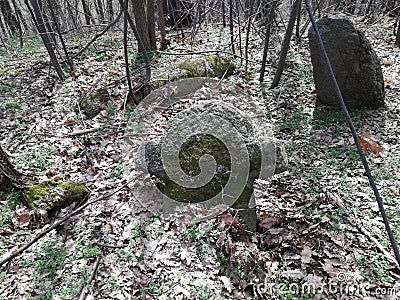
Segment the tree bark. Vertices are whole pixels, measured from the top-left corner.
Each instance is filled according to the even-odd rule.
[[[101,0],[97,0],[97,4],[99,12],[99,15],[100,21],[102,24],[105,23],[105,16],[103,6],[103,4]]]
[[[8,26],[13,36],[17,33],[18,27],[18,23],[16,18],[12,11],[12,9],[10,3],[9,4],[8,0],[0,0],[0,9],[2,14],[3,14],[5,22]]]
[[[91,20],[92,16],[89,8],[86,2],[86,0],[81,0],[84,13],[85,21],[86,25],[90,25],[91,24]]]
[[[156,43],[155,24],[155,4],[154,0],[147,0],[147,8],[146,12],[147,20],[148,32],[150,45],[150,49],[155,50],[157,49]]]
[[[68,50],[65,43],[64,39],[62,35],[60,27],[57,20],[56,15],[53,8],[52,0],[48,0],[48,4],[53,21],[62,46],[66,59],[67,62],[71,69],[72,71],[73,69],[73,65],[72,61],[69,56]]]
[[[161,43],[160,41],[161,46],[161,50],[163,50],[167,49],[166,32],[164,16],[164,13],[163,0],[157,0],[157,4],[158,20],[158,26],[160,31],[161,39]]]
[[[263,82],[264,79],[265,69],[267,57],[269,45],[271,30],[271,26],[274,18],[275,12],[278,2],[278,0],[274,0],[271,5],[270,10],[268,16],[267,24],[265,33],[264,48],[262,62],[262,64],[260,72],[260,77],[258,81]]]
[[[151,48],[149,36],[148,31],[148,27],[146,15],[145,10],[146,4],[146,0],[133,0],[133,12],[135,20],[136,27],[142,41],[146,50]]]
[[[0,145],[0,191],[5,192],[9,192],[13,190],[18,190],[24,188],[24,182],[26,179],[23,174],[19,173],[11,162],[7,154]]]
[[[30,0],[32,5],[35,16],[38,31],[40,35],[48,53],[51,61],[60,79],[62,80],[66,77],[58,61],[53,48],[52,45],[51,41],[46,29],[42,16],[41,10],[39,6],[39,4],[37,0]]]
[[[283,70],[289,48],[291,38],[296,20],[297,12],[300,8],[301,2],[301,0],[296,0],[292,8],[291,14],[290,15],[289,20],[282,47],[279,59],[278,66],[277,70],[272,83],[270,88],[272,88],[276,87],[279,83]]]
[[[396,44],[400,46],[400,22],[399,20],[398,25],[396,37]]]
[[[110,21],[111,23],[114,18],[114,11],[113,7],[112,0],[107,0],[107,7],[109,19],[109,23]]]

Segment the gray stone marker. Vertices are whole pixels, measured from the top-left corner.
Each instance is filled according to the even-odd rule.
[[[318,20],[317,24],[335,75],[337,81],[346,105],[353,108],[365,107],[375,109],[384,106],[384,83],[380,61],[368,40],[363,33],[356,29],[351,21],[339,15],[332,17],[324,17]],[[320,51],[316,35],[311,26],[308,33],[312,60],[314,81],[318,98],[317,102],[327,105],[337,105],[338,103],[327,69],[326,64]]]
[[[218,99],[203,99],[192,106],[180,112],[168,121],[165,132],[160,141],[148,141],[143,144],[139,153],[138,166],[152,176],[157,189],[163,194],[164,211],[172,211],[177,204],[197,203],[209,208],[214,205],[223,204],[230,205],[239,210],[239,215],[244,221],[247,230],[256,231],[256,215],[253,191],[255,180],[259,178],[267,179],[275,173],[283,172],[287,166],[287,159],[283,144],[275,140],[271,135],[263,133],[255,124],[250,116],[229,102],[233,103],[242,101],[242,107],[248,106],[251,101],[237,86],[232,89],[232,84],[211,80],[204,81],[202,78],[198,86],[191,80],[178,81],[173,88],[175,96],[183,94],[186,99],[195,92],[205,86],[205,94]],[[156,91],[157,99],[165,104],[164,93]],[[230,98],[230,102],[220,100]]]

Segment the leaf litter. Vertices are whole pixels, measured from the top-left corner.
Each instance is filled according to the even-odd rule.
[[[208,218],[207,213],[193,207],[170,220],[161,219],[145,209],[133,196],[129,189],[124,189],[108,199],[90,206],[80,215],[73,217],[63,226],[34,245],[0,274],[1,281],[0,294],[3,298],[24,298],[45,295],[47,291],[54,291],[54,299],[72,299],[78,295],[97,256],[102,256],[96,276],[90,287],[87,299],[255,299],[288,299],[292,297],[315,299],[395,299],[396,295],[378,295],[377,291],[385,288],[399,291],[400,274],[388,256],[392,255],[381,219],[347,127],[337,110],[315,106],[307,42],[303,41],[296,45],[292,43],[287,67],[279,88],[270,90],[261,89],[254,78],[246,79],[240,73],[229,80],[253,95],[268,112],[276,137],[286,141],[290,160],[289,170],[273,178],[272,182],[259,181],[256,193],[260,231],[251,235],[245,233],[235,211],[227,209],[218,217]],[[3,147],[8,151],[21,170],[38,174],[41,180],[56,178],[85,183],[95,197],[126,183],[129,166],[124,165],[125,147],[123,138],[129,110],[121,111],[126,87],[120,80],[124,70],[121,48],[104,60],[88,58],[78,65],[74,75],[61,84],[48,73],[42,52],[28,60],[11,60],[7,66],[20,71],[1,75],[1,85],[6,87],[2,97],[5,103],[16,102],[20,106],[12,110],[1,109],[0,133]],[[387,107],[373,112],[359,111],[352,114],[360,134],[360,140],[371,164],[397,237],[399,233],[400,172],[398,127],[400,111],[399,94],[399,49],[387,42],[392,30],[377,23],[368,28],[367,33],[382,61],[386,85]],[[0,228],[0,254],[12,253],[42,229],[29,225],[31,213],[20,206],[11,213],[8,225]],[[74,109],[77,99],[101,86],[108,86],[113,103],[92,120],[82,118]],[[41,253],[50,253],[47,245],[54,245],[53,249],[65,249],[62,256],[54,256],[63,263],[51,268],[40,260]],[[306,292],[292,288],[305,286],[317,288]],[[158,68],[168,65],[168,59],[159,59]],[[191,223],[193,216],[199,218],[204,215],[203,221]],[[60,211],[56,218],[60,218],[67,212],[68,208]],[[74,135],[91,129],[97,129],[84,135]],[[251,51],[256,56],[260,42]],[[272,82],[272,71],[265,81]],[[250,66],[256,73],[259,66]],[[277,54],[271,54],[271,62]],[[165,126],[159,121],[158,128]]]

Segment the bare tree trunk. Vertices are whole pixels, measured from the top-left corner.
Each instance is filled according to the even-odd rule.
[[[17,12],[17,7],[16,2],[17,1],[13,0],[12,1],[14,8],[15,13],[16,11],[16,16],[18,28],[18,34],[20,42],[20,47],[24,46],[23,45],[23,35],[22,31],[21,20],[19,14]]]
[[[114,11],[113,7],[112,0],[107,0],[107,7],[109,19],[109,23],[110,21],[111,23],[114,18]]]
[[[147,0],[147,11],[146,9],[147,20],[148,32],[150,45],[150,49],[155,50],[157,49],[156,43],[155,24],[155,4],[154,0]]]
[[[12,9],[10,3],[9,4],[8,0],[0,0],[0,8],[2,15],[3,13],[5,23],[9,26],[9,27],[13,36],[17,33],[18,23],[16,18],[12,11]]]
[[[27,7],[33,21],[35,25],[35,28],[38,29],[38,26],[35,15],[32,9],[31,5],[30,5],[28,0],[24,0],[24,2],[26,6]]]
[[[241,25],[240,14],[239,6],[238,2],[240,1],[236,0],[235,2],[236,6],[237,18],[238,29],[239,49],[241,60],[240,65],[244,64],[243,63],[243,58],[242,39],[241,28],[240,23]]]
[[[128,88],[127,100],[134,100],[133,93],[132,84],[130,76],[129,62],[128,51],[127,31],[128,29],[128,0],[125,0],[124,6],[123,11],[124,9],[124,15],[123,36],[123,46],[124,50],[125,68],[127,80]],[[140,103],[136,102],[135,102],[136,105]]]
[[[235,54],[234,38],[233,25],[233,5],[232,1],[234,0],[229,0],[229,22],[230,38],[232,50],[232,53]]]
[[[221,3],[222,7],[221,6],[222,10],[222,14],[223,28],[227,27],[226,26],[226,22],[225,9],[226,11],[225,6],[225,0],[222,0],[222,5]]]
[[[37,28],[40,35],[42,39],[48,53],[51,61],[56,70],[57,73],[60,79],[62,80],[66,77],[58,61],[56,56],[49,36],[45,26],[38,0],[30,0],[32,5],[36,20],[38,28]]]
[[[2,16],[0,13],[0,27],[2,31],[5,38],[9,35],[9,33],[6,27],[5,21],[4,21]]]
[[[399,20],[398,25],[396,37],[396,39],[395,43],[400,46],[400,22]]]
[[[287,54],[289,47],[291,38],[296,20],[297,12],[300,8],[301,2],[301,0],[296,0],[292,8],[291,14],[290,15],[289,20],[282,47],[279,59],[278,67],[275,76],[271,85],[271,89],[272,88],[276,87],[279,83],[283,70],[286,59]]]
[[[271,30],[271,26],[274,18],[275,12],[275,10],[277,6],[278,0],[274,0],[271,5],[268,17],[265,35],[264,46],[263,56],[262,60],[262,64],[260,72],[260,76],[259,81],[263,83],[264,78],[266,62],[268,51],[270,38]]]
[[[295,34],[297,42],[300,42],[301,40],[300,30],[301,16],[301,4],[297,11],[297,15],[296,20],[297,18],[296,26],[296,30]]]
[[[248,24],[247,25],[246,35],[245,42],[245,73],[247,77],[248,71],[248,48],[249,44],[250,32],[253,14],[254,6],[254,0],[250,0],[249,6],[250,5],[248,12],[249,10],[249,12],[247,20]]]
[[[72,23],[73,27],[76,29],[78,29],[77,21],[76,20],[76,16],[71,8],[71,6],[69,2],[64,3],[66,4],[66,9],[68,13],[69,19]]]
[[[58,21],[54,12],[54,10],[52,4],[52,0],[48,0],[48,4],[53,21],[58,35],[61,42],[62,46],[66,59],[67,62],[70,67],[71,70],[73,70],[73,64],[69,56],[68,51],[66,46],[59,26]]]
[[[137,41],[139,50],[143,55],[144,61],[145,61],[146,73],[146,85],[149,83],[151,76],[150,61],[143,42],[142,41],[139,33],[133,20],[129,13],[126,14],[126,16],[130,26],[132,30]],[[124,8],[124,4],[123,0],[119,0],[120,6]],[[144,92],[147,93],[147,91]]]
[[[81,0],[84,13],[85,21],[86,25],[90,25],[91,24],[91,20],[92,16],[89,8],[86,2],[86,0]]]
[[[163,50],[167,49],[166,32],[165,26],[164,13],[163,0],[157,0],[157,4],[158,20],[158,26],[160,31],[161,39],[161,43],[160,41],[161,46],[161,50]]]
[[[142,41],[146,50],[151,48],[151,46],[148,31],[149,33],[148,27],[145,10],[146,4],[145,6],[146,2],[145,0],[133,0],[133,15],[134,13],[136,27]]]
[[[105,16],[103,6],[103,4],[101,0],[97,0],[97,5],[98,7],[100,20],[101,24],[104,24],[105,22]]]
[[[55,33],[51,24],[48,18],[47,19],[47,14],[44,12],[42,0],[37,0],[40,10],[42,19],[44,23],[44,25],[46,29],[52,45],[56,46],[56,42]]]

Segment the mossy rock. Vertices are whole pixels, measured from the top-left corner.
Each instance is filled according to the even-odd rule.
[[[224,57],[216,56],[208,56],[204,58],[186,60],[179,64],[178,68],[185,71],[181,74],[180,78],[205,77],[215,77],[222,78],[225,74],[225,78],[226,78],[232,75],[235,69],[235,64],[228,59]]]
[[[99,114],[101,110],[104,110],[107,106],[110,100],[110,96],[107,90],[108,89],[103,88],[98,90],[92,94],[83,98],[79,101],[79,105],[81,112],[85,114],[87,118],[92,118]],[[76,111],[79,114],[79,110],[77,106]]]
[[[227,147],[222,141],[215,136],[210,134],[203,133],[190,136],[183,144],[180,148],[179,155],[179,160],[180,166],[184,173],[192,177],[199,175],[202,172],[199,163],[204,155],[210,155],[215,159],[216,167],[213,177],[204,186],[192,188],[180,185],[168,177],[164,169],[161,157],[161,148],[160,144],[152,142],[148,142],[145,149],[146,163],[149,172],[164,183],[163,188],[164,194],[176,201],[187,203],[188,202],[196,203],[205,201],[218,195],[225,186],[232,175],[231,165],[232,161],[238,162],[244,159],[240,156],[232,156]],[[233,144],[244,143],[249,159],[249,178],[235,204],[236,207],[248,207],[249,202],[253,192],[253,184],[258,175],[261,165],[261,154],[260,145],[255,138],[252,125],[248,117],[233,107],[221,101],[202,101],[201,103],[181,112],[175,116],[174,120],[178,122],[177,127],[173,120],[169,125],[174,129],[180,127],[182,132],[191,132],[195,130],[196,124],[199,124],[195,118],[202,119],[212,116],[212,118],[220,118],[227,121],[224,123],[220,123],[223,132],[230,131],[232,126],[236,131],[240,133],[240,136],[229,136]],[[173,145],[179,144],[181,138],[179,134],[171,139],[163,140],[167,149],[172,149]],[[191,123],[186,125],[186,120],[196,120]],[[231,197],[227,193],[225,197]]]
[[[85,185],[73,183],[68,181],[54,182],[56,181],[45,181],[38,183],[28,183],[24,192],[24,197],[29,207],[33,209],[43,209],[50,213],[57,209],[66,207],[85,198],[89,192]]]

